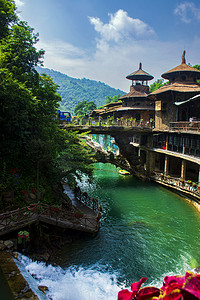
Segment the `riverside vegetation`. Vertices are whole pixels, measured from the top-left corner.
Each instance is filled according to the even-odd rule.
[[[93,170],[90,166],[93,161],[93,157],[87,148],[73,132],[68,132],[59,129],[56,118],[56,112],[61,98],[57,92],[57,86],[50,77],[45,74],[39,74],[34,67],[41,64],[44,54],[44,50],[37,50],[35,46],[38,41],[38,34],[35,34],[33,29],[25,22],[20,21],[16,14],[16,8],[13,0],[0,0],[0,140],[1,144],[0,153],[0,193],[1,197],[0,208],[3,211],[13,209],[27,205],[31,199],[39,200],[45,203],[55,204],[59,204],[60,198],[55,197],[58,193],[60,180],[64,177],[73,182],[75,177],[79,177],[83,173],[91,175]],[[123,299],[132,299],[137,296],[140,285],[135,290]],[[185,276],[181,283],[173,286],[185,291]],[[175,295],[169,299],[183,299],[183,295]],[[6,192],[12,194],[11,198],[5,197]],[[193,296],[199,299],[199,291]],[[195,289],[199,290],[199,279],[198,284]],[[6,203],[5,199],[13,199]]]
[[[11,0],[0,0],[0,139],[1,143],[0,152],[0,194],[1,198],[0,207],[1,211],[9,210],[27,205],[32,200],[39,200],[45,203],[54,204],[60,204],[60,199],[59,194],[60,188],[59,184],[62,178],[66,178],[71,182],[82,173],[91,175],[92,171],[91,164],[93,158],[87,147],[81,142],[76,133],[60,130],[56,118],[56,114],[61,98],[57,92],[58,87],[53,81],[51,77],[44,74],[39,74],[35,69],[37,65],[42,65],[42,61],[45,51],[36,49],[36,45],[38,41],[38,36],[28,24],[17,17],[15,3]]]

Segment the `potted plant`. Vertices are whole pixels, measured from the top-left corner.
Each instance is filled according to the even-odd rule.
[[[180,178],[180,182],[181,186],[184,186],[184,179],[182,178]]]
[[[82,211],[78,210],[76,210],[74,214],[75,217],[78,218],[82,218],[84,214],[83,213]]]

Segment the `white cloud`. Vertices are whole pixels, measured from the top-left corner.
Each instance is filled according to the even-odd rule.
[[[175,15],[179,16],[184,23],[190,23],[193,19],[198,20],[200,21],[200,8],[196,7],[194,3],[192,2],[186,2],[179,4],[174,11]]]
[[[104,82],[115,88],[128,92],[131,82],[125,78],[127,75],[137,70],[140,62],[142,61],[143,69],[154,76],[155,80],[161,77],[162,74],[181,63],[181,56],[184,49],[186,50],[186,57],[187,63],[197,64],[199,60],[200,39],[197,37],[187,42],[186,40],[178,40],[175,42],[165,42],[157,40],[154,30],[140,20],[130,18],[125,11],[120,10],[115,14],[110,16],[110,20],[108,24],[104,24],[99,18],[90,18],[91,24],[95,26],[95,30],[100,34],[100,38],[93,52],[85,51],[68,43],[59,40],[49,41],[44,41],[41,37],[38,47],[46,50],[44,65],[45,67],[59,71],[72,77],[79,78],[83,77]],[[145,34],[149,33],[147,38]],[[187,52],[187,49],[191,50]]]
[[[44,65],[46,67],[59,71],[72,77],[79,78],[85,77],[91,79],[104,82],[115,88],[118,88],[128,92],[131,82],[125,78],[127,75],[138,69],[140,61],[142,64],[143,69],[154,76],[155,80],[161,77],[161,74],[180,64],[183,50],[185,45],[187,63],[196,64],[199,57],[197,49],[200,49],[200,39],[197,38],[188,45],[185,41],[169,42],[162,42],[154,39],[150,40],[146,40],[130,41],[128,44],[120,45],[120,47],[116,44],[108,49],[107,53],[103,52],[98,49],[94,54],[87,53],[82,50],[71,45],[58,40],[56,41],[46,42],[42,41],[38,43],[39,48],[44,48],[46,51]],[[190,51],[186,52],[188,48]],[[150,83],[154,81],[153,79]]]
[[[81,66],[83,66],[86,58],[84,51],[68,43],[64,42],[60,40],[49,41],[45,41],[40,39],[40,40],[37,45],[38,50],[39,49],[44,49],[45,51],[44,67],[46,67],[51,68],[55,70],[60,71],[70,76],[74,76],[78,77],[76,72],[81,72]]]
[[[97,46],[100,50],[107,51],[109,46],[114,43],[118,43],[132,39],[140,39],[150,37],[155,34],[154,30],[148,25],[139,19],[134,19],[128,16],[127,12],[121,9],[114,14],[109,14],[110,19],[108,24],[104,24],[98,17],[89,17],[90,23],[94,25],[94,29],[100,34],[100,38],[97,41]]]
[[[19,7],[24,6],[24,2],[20,0],[15,0],[15,3],[17,7]]]

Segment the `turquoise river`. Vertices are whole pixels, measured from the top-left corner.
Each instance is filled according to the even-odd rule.
[[[32,287],[40,284],[50,287],[46,297],[38,296],[42,299],[65,300],[106,300],[116,300],[118,291],[122,288],[129,287],[132,282],[137,281],[144,276],[148,278],[147,285],[152,284],[160,286],[165,275],[170,274],[184,274],[188,270],[200,265],[200,214],[192,204],[174,193],[154,183],[143,182],[134,177],[120,175],[117,168],[110,164],[95,163],[94,180],[92,184],[85,179],[80,183],[81,188],[93,197],[98,198],[103,207],[103,211],[100,230],[96,237],[85,237],[63,247],[55,266],[34,262],[25,256],[21,257],[19,265],[23,274],[30,278]],[[33,279],[29,274],[33,274],[38,279]]]

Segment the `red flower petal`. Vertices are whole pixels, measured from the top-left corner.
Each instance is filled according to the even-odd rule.
[[[159,298],[159,300],[181,300],[183,299],[183,295],[182,295],[180,290],[176,289],[178,290],[175,290],[172,292],[168,294],[163,296],[164,297]]]
[[[187,292],[193,295],[199,299],[200,299],[200,275],[192,274],[189,275],[191,276],[187,278],[185,283],[182,289],[182,290]]]
[[[123,290],[118,293],[118,300],[131,300],[132,292],[131,292],[126,289]]]
[[[140,290],[137,297],[139,297],[136,299],[140,300],[144,300],[149,299],[152,297],[161,295],[160,294],[161,290],[157,288],[153,287],[145,287],[141,289]]]
[[[137,293],[139,290],[141,286],[147,279],[148,278],[142,277],[139,281],[139,282],[132,283],[131,285],[131,289],[133,293],[132,294],[132,298],[134,298],[134,297]]]
[[[170,286],[168,285],[174,284],[174,283],[179,287],[180,287],[184,284],[185,280],[185,276],[165,276],[163,283],[163,285],[161,289],[164,291]]]

